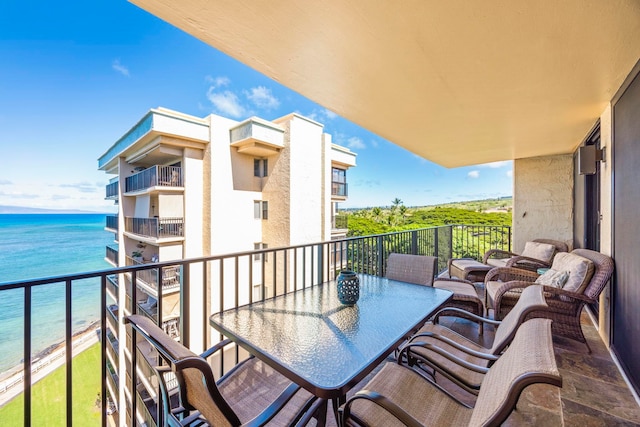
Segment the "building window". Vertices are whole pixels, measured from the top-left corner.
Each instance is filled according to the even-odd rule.
[[[346,170],[338,168],[332,168],[332,196],[342,196],[346,197],[347,195]]]
[[[257,177],[264,177],[268,176],[268,159],[254,159],[254,176]]]
[[[268,219],[268,202],[266,201],[254,201],[254,219]]]
[[[268,253],[258,253],[254,254],[254,261],[261,261],[264,256],[264,261],[267,262],[268,260]],[[254,243],[254,250],[267,249],[268,247],[269,246],[265,243]]]

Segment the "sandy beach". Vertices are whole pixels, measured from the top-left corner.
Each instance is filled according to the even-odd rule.
[[[56,369],[65,364],[65,346],[63,341],[59,343],[51,346],[39,353],[33,358],[32,367],[32,384],[34,384]],[[0,374],[0,407],[4,405],[23,392],[23,388],[24,374],[23,365],[19,365]],[[99,322],[95,322],[86,328],[74,334],[72,343],[74,357],[91,346],[99,342]]]

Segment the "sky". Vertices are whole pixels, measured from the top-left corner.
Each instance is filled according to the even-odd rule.
[[[0,205],[53,209],[75,209],[102,212],[116,212],[113,202],[104,200],[105,188],[110,176],[97,169],[97,159],[151,108],[163,107],[200,117],[215,114],[241,121],[251,116],[271,120],[295,112],[320,122],[336,143],[348,147],[357,154],[357,166],[348,170],[349,198],[342,208],[386,206],[398,197],[406,206],[421,206],[512,195],[512,161],[449,169],[426,160],[356,125],[242,64],[132,4],[122,0],[61,1],[25,0],[1,0],[0,5],[0,146],[5,163],[0,170]]]

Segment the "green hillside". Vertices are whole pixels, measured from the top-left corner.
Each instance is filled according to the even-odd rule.
[[[395,199],[390,207],[376,207],[345,212],[348,217],[348,236],[358,236],[384,233],[452,224],[481,225],[505,225],[510,226],[512,222],[511,205],[511,198],[452,203],[444,205],[406,208],[400,199]]]

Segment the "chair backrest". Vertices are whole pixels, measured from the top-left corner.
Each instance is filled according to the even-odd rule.
[[[506,315],[496,330],[495,336],[491,350],[491,354],[500,354],[513,339],[518,329],[525,320],[527,315],[533,311],[543,310],[548,308],[548,304],[545,300],[543,286],[539,285],[531,285],[524,288],[520,297],[515,305]]]
[[[545,383],[561,387],[562,380],[556,364],[552,342],[551,319],[533,319],[525,322],[521,325],[510,346],[489,370],[483,379],[469,425],[474,426],[500,425],[514,409],[523,390],[529,385],[537,383]]]
[[[574,249],[571,253],[584,257],[592,261],[594,265],[594,272],[589,282],[585,288],[583,294],[588,297],[596,300],[609,280],[614,270],[614,262],[612,258],[599,252],[587,249]]]
[[[388,258],[387,263],[386,276],[388,279],[430,286],[432,285],[436,270],[437,257],[405,254],[391,253]]]
[[[197,355],[173,339],[148,318],[141,315],[126,316],[125,321],[129,324],[157,350],[159,354],[175,374],[180,388],[180,405],[189,410],[197,409],[212,425],[233,426],[240,425],[240,420],[219,392],[210,366],[205,359]],[[171,412],[169,400],[162,398],[163,410],[165,417]],[[161,387],[165,387],[162,374],[156,370]],[[164,397],[168,396],[168,390],[161,390]]]

